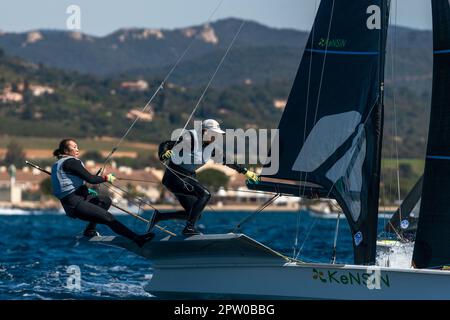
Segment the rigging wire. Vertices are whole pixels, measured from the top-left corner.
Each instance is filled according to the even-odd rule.
[[[340,219],[341,212],[338,212],[338,215],[336,224],[334,240],[333,249],[332,253],[331,264],[336,264],[337,248],[337,243],[339,231],[339,227]]]
[[[197,110],[210,87],[228,55],[235,43],[242,30],[246,23],[244,19],[240,25],[232,40],[228,46],[225,52],[217,66],[209,81],[198,100],[186,122],[178,137],[175,141],[178,141],[186,129],[187,126]],[[192,192],[194,189],[193,185],[188,182],[184,179],[180,177],[180,175],[188,178],[193,180],[193,178],[171,168],[164,162],[161,162],[165,168],[174,174],[174,176],[178,178],[183,184],[188,191]],[[212,208],[209,206],[210,210]]]
[[[267,201],[257,210],[250,215],[241,220],[235,227],[231,232],[235,233],[238,229],[240,229],[243,224],[247,222],[255,216],[261,212],[274,202],[275,200],[281,196],[281,194],[277,193],[271,198]]]
[[[225,188],[222,190],[229,192],[231,191],[236,192],[248,193],[257,194],[268,194],[273,195],[273,193],[271,192],[256,190],[235,189],[227,188],[225,190]],[[155,184],[161,184],[161,182],[160,181],[141,179],[134,179],[120,178],[116,178],[120,181],[140,182]],[[190,177],[186,175],[184,175],[187,177]],[[177,171],[177,172],[181,174],[181,173]]]
[[[104,170],[107,164],[112,158],[115,152],[116,152],[135,125],[141,118],[141,114],[145,113],[157,95],[163,88],[165,84],[179,65],[193,45],[197,38],[193,35],[192,39],[187,47],[184,51],[179,57],[176,62],[167,74],[158,87],[152,96],[145,105],[142,109],[140,114],[136,118],[129,127],[116,145],[107,156],[105,161],[102,167],[97,174],[97,175],[101,174]],[[224,0],[220,0],[220,1],[211,14],[208,19],[206,23],[207,25],[211,21],[213,17],[222,4]]]
[[[311,51],[310,56],[310,60],[308,74],[308,81],[306,97],[306,106],[304,124],[303,141],[303,145],[306,140],[306,134],[307,122],[309,106],[311,84],[312,66],[313,54]],[[300,225],[301,209],[297,215],[296,228],[296,234],[295,238],[294,243],[293,257],[295,257],[297,248],[298,248],[299,238]],[[301,183],[299,186],[299,190],[300,202],[304,195],[306,188],[306,183],[302,187]],[[315,34],[315,23],[313,23],[311,34],[311,43],[314,44]],[[316,15],[318,1],[316,0],[315,3],[315,7],[314,11]],[[303,173],[302,171],[300,174],[300,182],[302,181]],[[303,174],[305,174],[304,181],[306,181],[308,173],[307,172]]]
[[[396,160],[396,168],[397,188],[399,205],[401,202],[400,177],[399,160],[398,142],[396,138],[398,136],[397,117],[396,88],[395,82],[396,80],[396,61],[395,57],[394,52],[396,52],[398,47],[397,29],[398,0],[395,0],[396,6],[395,18],[394,39],[394,43],[392,53],[392,67],[393,89],[393,97],[394,119],[395,150]],[[401,225],[402,218],[401,205],[399,207],[399,225]]]
[[[305,244],[309,237],[311,232],[315,225],[318,219],[316,216],[312,222],[310,225],[310,226],[303,242],[298,252],[296,258],[295,256],[295,260],[298,260],[301,253],[303,249]]]
[[[327,61],[328,48],[331,31],[332,24],[334,15],[335,1],[337,0],[333,0],[333,4],[332,4],[330,20],[328,28],[327,39],[322,67],[321,74],[318,91],[318,95],[317,100],[313,125],[315,125],[317,121],[317,116],[320,104],[321,93],[322,89],[324,74],[326,61]]]
[[[370,117],[370,116],[378,102],[382,103],[384,92],[384,83],[381,78],[382,68],[379,72],[380,80],[380,86],[381,84],[379,95],[376,102],[369,111],[368,116],[363,123],[363,128],[365,126]],[[336,253],[337,241],[339,229],[339,225],[340,211],[338,215],[338,220],[336,224],[335,236],[334,241],[333,249],[332,262],[334,265],[336,262]],[[383,30],[380,30],[380,54],[384,54],[384,52],[381,52],[382,48],[382,44]],[[360,142],[361,141],[357,141],[351,149],[361,149]],[[357,155],[356,150],[352,150],[353,154],[351,164]],[[332,187],[331,187],[327,197],[328,197],[337,182],[334,182]],[[398,160],[398,152],[397,154],[397,162]],[[384,16],[382,18],[384,21]],[[347,167],[347,172],[349,169]],[[385,193],[385,190],[382,191]],[[357,139],[360,140],[360,138]],[[395,99],[394,102],[395,104]]]
[[[234,45],[246,22],[244,19],[241,24],[227,48],[225,52],[211,77],[209,81],[201,95],[191,113],[185,124],[178,137],[175,141],[179,140],[186,128],[199,106],[210,87],[217,74],[224,62],[229,53]],[[161,162],[164,167],[168,170],[174,174],[174,176],[181,180],[186,189],[191,192],[195,189],[193,186],[179,176],[184,176],[192,179],[192,178],[177,171],[169,167],[165,162]]]
[[[327,38],[321,72],[318,91],[316,104],[314,113],[314,117],[313,126],[316,124],[317,120],[318,111],[320,106],[320,101],[325,69],[327,58],[329,44],[329,40],[331,32],[333,21],[335,4],[335,0],[333,0],[331,10],[330,19],[328,27]],[[309,108],[310,81],[311,74],[312,58],[313,52],[311,52],[310,65],[309,75],[308,82],[308,89],[307,94],[308,104],[306,110],[310,109]],[[309,237],[310,233],[316,222],[317,218],[316,217],[313,224],[312,222],[310,229],[307,234],[303,243],[297,254],[296,259],[300,254],[306,241]],[[306,126],[307,118],[305,115],[305,126],[304,139],[303,144],[306,140]],[[334,186],[333,184],[327,196],[328,198]],[[305,173],[305,181],[307,178],[308,173]],[[306,186],[304,187],[303,193],[305,192]],[[312,34],[314,37],[314,32]]]
[[[195,106],[185,124],[178,137],[175,141],[178,141],[186,129],[186,128],[196,111],[203,99],[210,87],[217,74],[224,62],[229,53],[242,30],[247,21],[243,20],[238,30],[234,36],[225,53],[220,61],[208,83],[197,102]]]

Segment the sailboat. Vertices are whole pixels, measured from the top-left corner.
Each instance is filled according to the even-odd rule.
[[[153,277],[145,289],[160,298],[250,298],[285,299],[450,299],[450,271],[439,270],[450,261],[450,204],[445,191],[450,189],[450,155],[450,137],[447,132],[450,110],[447,91],[450,71],[450,6],[447,1],[433,0],[435,48],[435,66],[431,128],[414,259],[415,266],[422,269],[375,267],[383,121],[384,72],[389,4],[387,0],[364,0],[354,1],[322,0],[285,109],[279,124],[280,152],[280,169],[276,175],[265,175],[263,168],[261,183],[247,186],[253,189],[290,196],[315,197],[335,199],[341,207],[350,226],[354,253],[354,265],[307,263],[287,257],[243,234],[234,233],[224,234],[198,235],[188,237],[159,235],[141,248],[128,240],[118,237],[94,237],[91,242],[124,248],[150,260],[153,268]]]

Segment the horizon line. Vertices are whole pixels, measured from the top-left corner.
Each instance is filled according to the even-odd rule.
[[[79,33],[87,36],[99,38],[107,37],[121,30],[152,30],[167,31],[171,32],[184,29],[191,28],[201,27],[207,24],[206,22],[204,23],[194,24],[182,27],[168,28],[149,27],[139,26],[125,26],[117,28],[107,33],[101,34],[91,33],[82,29],[78,30],[73,30],[62,28],[34,28],[22,30],[7,30],[0,27],[0,35],[11,34],[22,34],[39,31],[46,32],[56,32]],[[300,29],[292,27],[281,27],[273,26],[251,19],[243,19],[230,16],[231,17],[221,18],[208,23],[213,24],[227,20],[233,20],[244,21],[261,25],[267,28],[282,31],[294,31],[298,32],[309,33],[312,29]],[[388,28],[393,28],[397,27],[421,32],[432,31],[432,28],[421,28],[398,24],[396,25],[390,24]]]

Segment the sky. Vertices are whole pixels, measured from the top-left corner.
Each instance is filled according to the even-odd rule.
[[[259,22],[271,27],[307,30],[311,28],[314,17],[315,10],[320,0],[126,0],[41,0],[37,1],[25,0],[0,0],[0,30],[8,32],[21,32],[39,29],[66,29],[66,21],[70,15],[65,12],[70,5],[78,5],[81,10],[81,32],[97,36],[103,36],[113,32],[117,29],[131,27],[145,28],[172,29],[201,24],[207,21],[211,15],[215,11],[211,21],[229,17],[242,18]],[[393,11],[391,17],[392,21],[399,25],[420,29],[431,29],[431,0],[391,0]],[[398,14],[395,13],[395,7],[398,7]]]

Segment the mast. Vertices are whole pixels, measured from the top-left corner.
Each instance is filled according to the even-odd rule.
[[[389,14],[390,0],[381,0],[381,10],[382,24],[380,32],[379,49],[379,64],[378,68],[379,76],[379,90],[378,107],[373,114],[374,120],[373,122],[376,126],[375,130],[379,132],[378,136],[378,141],[376,144],[377,150],[376,152],[377,156],[374,160],[375,164],[374,167],[372,183],[372,196],[368,198],[369,203],[367,207],[369,211],[367,215],[368,233],[368,245],[364,253],[364,258],[365,264],[374,265],[376,262],[376,252],[377,230],[379,210],[379,190],[381,174],[382,143],[384,124],[384,86],[386,51],[386,44],[389,20]]]
[[[432,99],[427,150],[423,182],[420,213],[413,255],[413,266],[420,268],[439,268],[450,263],[450,135],[450,9],[449,0],[432,0],[433,24],[433,37],[434,55]]]

